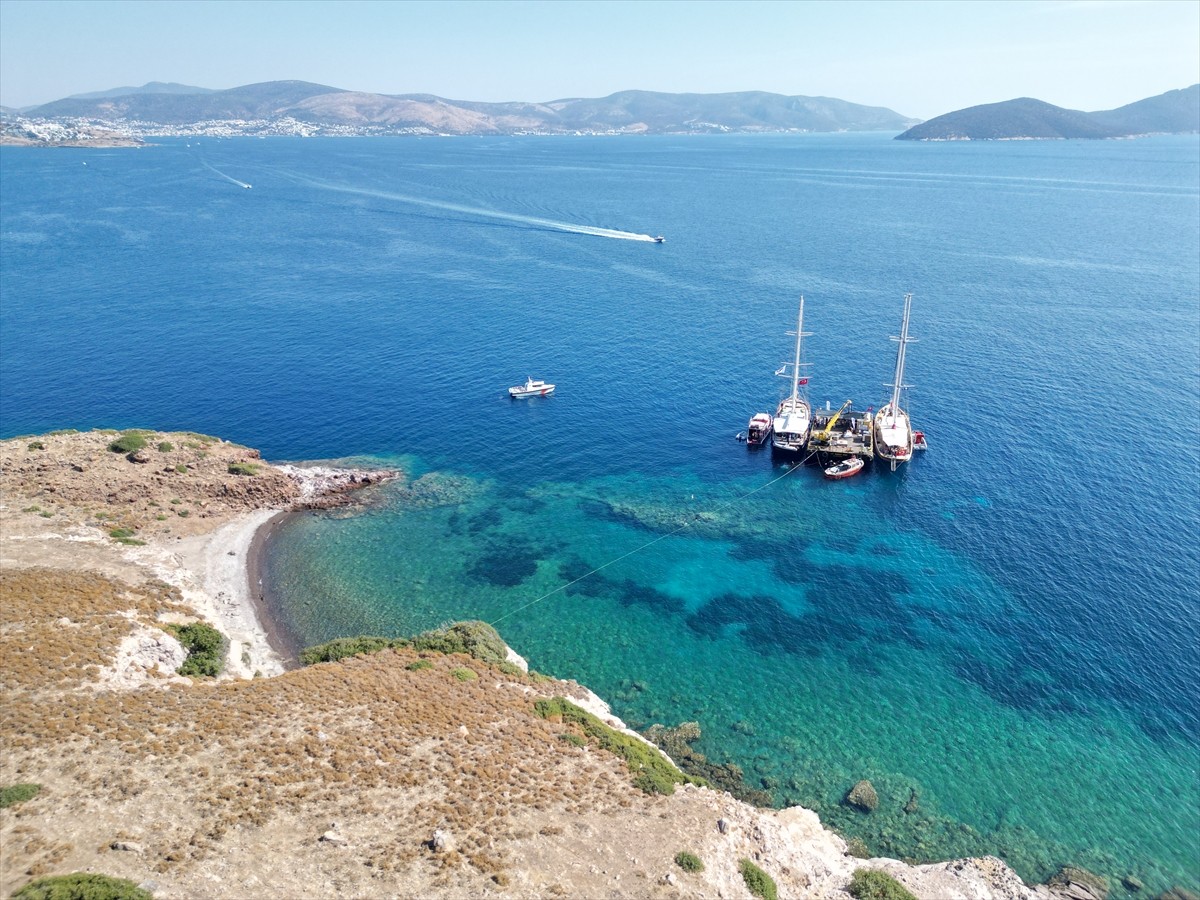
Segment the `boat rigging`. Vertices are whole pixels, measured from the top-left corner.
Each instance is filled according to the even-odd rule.
[[[892,389],[891,399],[879,410],[874,419],[875,451],[880,457],[889,461],[893,471],[902,463],[910,460],[913,450],[913,431],[907,411],[901,405],[901,392],[912,386],[904,383],[904,373],[907,345],[916,341],[908,335],[912,296],[909,292],[904,299],[904,308],[900,335],[890,338],[898,343],[896,365],[893,381],[889,385]]]
[[[792,394],[780,401],[772,424],[774,435],[772,439],[773,449],[789,453],[801,453],[806,449],[811,431],[811,408],[807,399],[801,396],[800,387],[808,385],[808,377],[801,377],[801,362],[801,350],[802,338],[811,335],[803,330],[804,297],[800,296],[796,332],[788,332],[796,337],[792,372]],[[789,364],[785,363],[776,374],[783,374]]]

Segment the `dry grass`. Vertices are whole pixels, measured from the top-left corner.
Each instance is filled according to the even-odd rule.
[[[140,537],[170,534],[196,534],[212,526],[199,520],[217,520],[252,509],[287,506],[297,498],[300,490],[292,479],[260,461],[259,452],[212,437],[183,432],[144,432],[145,446],[131,455],[110,450],[110,445],[121,435],[108,431],[43,435],[34,443],[26,439],[0,440],[0,496],[22,500],[15,508],[55,523],[63,520],[86,521],[107,533],[118,527]],[[41,444],[41,449],[29,450],[32,443]],[[254,475],[237,474],[254,469]]]
[[[616,812],[641,796],[614,757],[586,751],[557,739],[564,729],[533,714],[529,677],[505,675],[477,660],[468,660],[480,677],[464,681],[455,676],[469,658],[426,654],[429,668],[409,669],[420,657],[410,649],[396,650],[300,669],[272,679],[115,692],[34,689],[90,679],[120,641],[123,608],[148,618],[175,600],[166,592],[135,593],[97,576],[25,571],[4,576],[5,611],[0,633],[0,667],[10,699],[0,714],[0,745],[6,758],[5,777],[53,784],[52,794],[85,797],[100,821],[139,821],[133,810],[154,809],[164,823],[148,841],[147,858],[164,875],[218,853],[226,836],[279,827],[319,835],[332,822],[355,821],[362,864],[382,879],[401,872],[431,884],[505,885],[508,848],[523,836],[513,821],[530,810],[568,814]],[[59,869],[74,848],[16,828],[7,837],[5,884]],[[425,843],[438,827],[455,835],[455,850],[437,855]],[[79,626],[56,625],[63,614]],[[116,835],[100,835],[101,846]]]
[[[191,612],[173,588],[151,582],[135,589],[93,573],[52,571],[44,569],[16,569],[0,573],[0,688],[11,702],[20,692],[55,687],[67,687],[96,679],[102,666],[112,661],[115,650],[137,620],[151,625],[160,612]]]

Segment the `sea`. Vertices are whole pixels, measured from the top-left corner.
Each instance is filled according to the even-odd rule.
[[[891,134],[161,139],[142,149],[3,149],[0,154],[0,432],[5,437],[63,428],[138,427],[205,432],[260,449],[272,461],[338,460],[403,468],[408,479],[378,491],[362,511],[295,516],[271,539],[263,572],[279,627],[299,646],[353,634],[407,635],[461,619],[489,621],[536,670],[589,685],[633,728],[698,722],[697,752],[736,769],[777,806],[803,804],[872,854],[923,861],[994,853],[1032,882],[1073,864],[1109,878],[1112,896],[1200,885],[1200,138],[1168,135],[1125,141],[899,142]],[[807,396],[818,410],[887,402],[905,294],[913,293],[904,400],[930,448],[894,471],[882,464],[841,482],[735,440],[754,412],[770,412],[791,384],[773,373],[792,356],[798,303],[803,295]],[[553,396],[514,402],[506,390],[532,376],[557,384]],[[870,779],[881,801],[871,814],[844,803],[848,788]]]

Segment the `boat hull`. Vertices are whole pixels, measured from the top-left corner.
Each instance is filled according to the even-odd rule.
[[[893,411],[890,404],[886,404],[876,415],[873,423],[874,431],[875,455],[894,464],[908,461],[912,457],[913,447],[913,433],[907,413],[901,409]]]
[[[771,439],[773,432],[773,424],[769,415],[760,412],[750,419],[746,434],[746,442],[748,446],[757,447],[763,446]]]
[[[529,377],[523,385],[518,385],[508,388],[509,394],[512,399],[522,399],[547,396],[553,393],[556,385]]]
[[[824,471],[824,475],[827,479],[836,480],[852,477],[862,471],[864,464],[862,460],[858,458],[852,458],[833,466],[828,467]]]
[[[812,422],[811,409],[805,401],[787,397],[780,404],[772,424],[773,428],[772,448],[783,453],[798,454],[803,453],[807,448],[811,432]]]
[[[512,399],[523,399],[548,396],[554,392],[554,386],[549,386],[534,390],[530,390],[511,388],[509,390],[509,394]]]

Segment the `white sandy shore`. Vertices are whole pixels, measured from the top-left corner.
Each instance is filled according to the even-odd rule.
[[[200,615],[229,638],[230,644],[226,669],[228,676],[238,678],[275,675],[284,671],[284,660],[270,645],[266,631],[256,614],[248,569],[250,548],[259,529],[283,510],[266,509],[239,516],[210,533],[182,538],[164,545],[132,549],[129,555],[152,570],[156,577],[180,589],[184,598]]]

